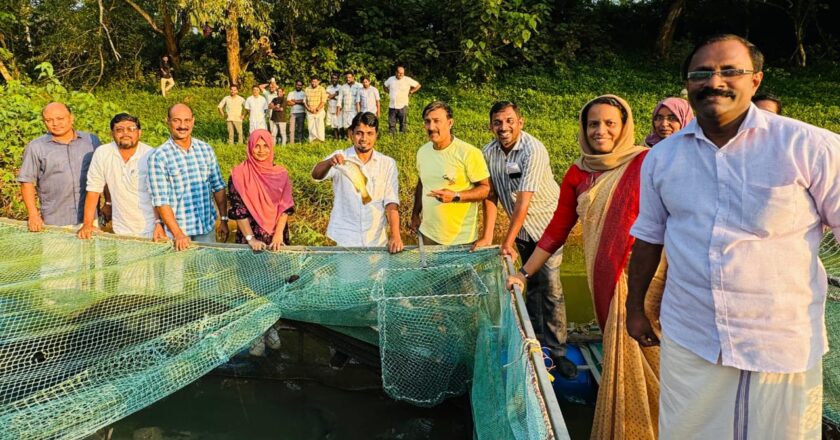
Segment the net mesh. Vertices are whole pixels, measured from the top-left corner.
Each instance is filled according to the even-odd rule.
[[[471,391],[477,438],[545,439],[553,436],[519,322],[510,296],[504,289],[502,264],[495,249],[469,253],[459,249],[429,248],[426,257],[429,266],[422,269],[416,250],[394,255],[372,251],[297,249],[276,253],[254,253],[244,248],[198,247],[175,253],[169,245],[103,235],[84,242],[68,232],[27,233],[20,223],[0,220],[0,424],[0,439],[36,438],[51,439],[79,439],[172,393],[228,360],[282,317],[370,333],[370,329],[378,330],[384,389],[391,397],[429,407],[450,396]]]
[[[827,328],[830,349],[823,359],[823,378],[824,388],[823,392],[824,420],[836,426],[840,426],[840,248],[835,239],[833,233],[827,233],[821,244],[820,256],[827,272],[829,285],[828,292],[828,298],[826,302],[825,321]]]

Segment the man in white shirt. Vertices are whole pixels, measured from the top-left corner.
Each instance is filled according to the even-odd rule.
[[[747,40],[734,35],[720,35],[698,44],[681,69],[697,118],[648,153],[642,169],[639,215],[630,233],[636,238],[630,263],[627,308],[627,332],[645,347],[659,343],[644,312],[645,293],[659,263],[663,247],[667,248],[668,269],[660,316],[662,332],[660,379],[659,435],[663,439],[710,438],[751,438],[819,439],[821,434],[822,386],[822,358],[828,347],[824,323],[827,277],[818,255],[824,224],[840,235],[840,137],[829,131],[757,109],[750,101],[763,80],[763,54]]]
[[[155,150],[146,144],[138,141],[141,135],[140,123],[137,117],[124,113],[119,113],[110,122],[111,131],[114,141],[95,150],[87,176],[87,192],[84,210],[83,224],[76,235],[82,239],[89,239],[95,230],[96,210],[100,194],[107,185],[112,206],[112,221],[113,229],[116,234],[146,238],[165,239],[166,235],[155,213],[149,190],[148,173],[148,157]]]
[[[349,139],[350,133],[346,131],[351,125],[354,117],[357,113],[357,102],[362,85],[356,82],[353,72],[346,72],[346,82],[339,90],[336,109],[340,124],[340,135],[343,139],[346,135]]]
[[[339,132],[341,127],[340,116],[337,111],[338,96],[340,91],[341,86],[339,83],[339,77],[337,73],[332,73],[330,79],[330,84],[326,88],[328,96],[327,113],[327,125],[331,127],[332,135],[334,139],[339,140]]]
[[[217,106],[219,112],[222,117],[226,117],[226,122],[228,133],[228,144],[234,144],[234,130],[239,136],[239,143],[244,143],[242,127],[242,113],[245,99],[238,95],[238,85],[230,85],[230,95],[224,97]]]
[[[245,100],[244,107],[249,113],[249,134],[259,129],[267,129],[266,122],[266,113],[268,109],[268,103],[265,97],[261,93],[260,85],[254,85],[252,88],[252,95]]]
[[[357,104],[357,110],[359,113],[364,112],[369,112],[374,113],[378,118],[380,115],[380,94],[377,88],[372,86],[369,77],[366,75],[361,77],[362,86],[363,86],[359,93]]]
[[[305,94],[303,90],[303,83],[300,79],[295,82],[295,90],[289,93],[287,103],[290,107],[289,132],[289,143],[302,142],[304,130],[304,122],[306,111],[304,104],[305,98]]]
[[[334,202],[326,235],[342,247],[376,247],[387,246],[389,252],[394,253],[400,252],[404,248],[400,233],[398,173],[395,160],[374,150],[378,134],[378,118],[370,112],[357,114],[349,128],[353,138],[353,146],[344,150],[337,150],[314,167],[312,173],[314,179],[320,181],[329,179],[333,182]],[[386,224],[391,235],[386,234]]]
[[[388,78],[383,85],[385,90],[389,95],[389,114],[388,118],[390,134],[395,134],[397,124],[399,123],[401,134],[406,132],[408,114],[409,96],[415,93],[421,88],[421,84],[410,77],[405,76],[405,68],[400,64],[398,64],[394,76]]]

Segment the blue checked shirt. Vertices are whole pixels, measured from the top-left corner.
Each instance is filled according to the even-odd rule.
[[[170,138],[157,149],[149,159],[149,184],[154,206],[168,205],[173,209],[177,223],[186,235],[192,236],[205,234],[213,230],[217,216],[212,194],[225,188],[215,153],[209,144],[194,138],[190,147],[187,151],[180,147]]]

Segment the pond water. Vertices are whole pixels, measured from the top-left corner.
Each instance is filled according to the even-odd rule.
[[[325,439],[437,439],[441,440],[472,439],[473,424],[468,397],[450,399],[435,408],[422,408],[389,399],[382,390],[378,371],[372,367],[353,362],[336,361],[335,349],[322,339],[292,327],[283,327],[279,332],[283,347],[260,358],[240,356],[226,368],[206,376],[157,403],[99,431],[86,440],[191,440],[288,439],[292,440]],[[594,319],[579,246],[566,248],[561,274],[567,305],[567,315],[570,322],[585,323]],[[594,410],[592,406],[568,403],[558,398],[572,439],[588,439]],[[226,376],[219,373],[236,373],[239,377]]]

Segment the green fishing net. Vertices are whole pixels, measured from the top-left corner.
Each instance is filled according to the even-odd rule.
[[[103,235],[81,242],[69,231],[28,232],[20,222],[0,221],[0,439],[78,439],[147,406],[198,379],[250,344],[280,318],[378,332],[384,389],[392,398],[433,407],[449,396],[470,393],[478,439],[555,439],[533,365],[529,363],[526,339],[511,296],[504,288],[503,266],[496,248],[471,253],[463,249],[428,248],[423,268],[417,250],[389,256],[386,252],[315,248],[291,248],[287,251],[255,253],[243,247],[205,246],[174,253],[170,245]]]

